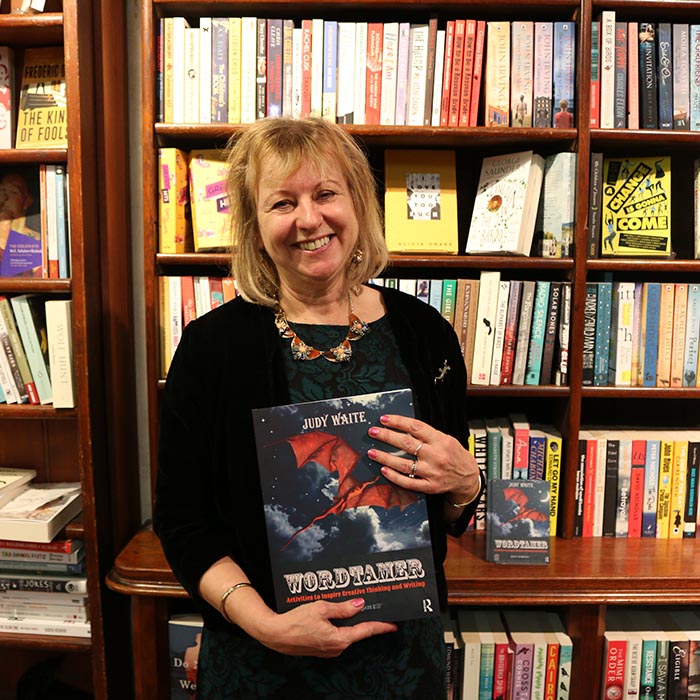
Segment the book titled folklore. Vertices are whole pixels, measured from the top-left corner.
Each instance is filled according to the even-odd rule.
[[[604,159],[600,250],[602,256],[667,257],[671,255],[671,164],[670,157],[650,157],[639,158],[608,158]]]
[[[425,495],[395,486],[381,475],[379,464],[367,458],[368,449],[390,450],[388,445],[370,438],[368,428],[379,423],[380,416],[388,413],[414,416],[413,398],[410,389],[390,391],[252,410],[277,610],[283,613],[301,604],[318,600],[341,602],[362,596],[366,607],[349,621],[336,620],[337,624],[354,624],[363,620],[395,621],[440,615]]]
[[[549,482],[545,480],[521,479],[516,480],[502,479],[490,479],[487,490],[486,534],[487,536],[486,557],[488,561],[507,564],[548,564],[550,560],[550,493]]]
[[[385,222],[386,240],[390,253],[436,253],[457,254],[458,248],[457,192],[456,183],[455,154],[454,150],[406,150],[388,149],[385,153]]]

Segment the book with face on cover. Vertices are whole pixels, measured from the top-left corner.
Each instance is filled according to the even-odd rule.
[[[458,237],[456,171],[454,150],[408,150],[386,149],[385,154],[385,235],[389,251],[395,253],[437,253],[456,254],[458,250]]]
[[[414,405],[410,389],[390,391],[252,410],[277,610],[282,613],[304,603],[320,600],[339,602],[364,597],[366,607],[344,625],[366,620],[394,621],[440,615],[425,495],[395,486],[380,474],[380,465],[367,457],[370,447],[390,452],[393,448],[370,437],[368,431],[385,413],[413,417]]]

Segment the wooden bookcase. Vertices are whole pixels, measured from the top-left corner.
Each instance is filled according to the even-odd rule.
[[[552,422],[564,433],[565,445],[559,535],[553,543],[552,563],[546,567],[511,567],[485,563],[483,536],[470,534],[451,542],[446,566],[451,602],[456,605],[537,605],[558,608],[574,641],[573,700],[587,700],[599,696],[605,616],[607,605],[700,604],[699,568],[695,542],[573,538],[579,426],[589,423],[650,426],[663,422],[684,427],[697,420],[691,411],[700,389],[581,388],[585,284],[607,274],[624,279],[698,279],[700,261],[692,259],[692,194],[682,175],[700,151],[695,133],[590,129],[590,23],[604,9],[616,9],[621,20],[692,21],[700,9],[700,2],[633,0],[540,0],[493,3],[489,0],[430,2],[319,0],[290,5],[284,0],[262,2],[143,0],[143,141],[144,232],[149,422],[153,478],[156,470],[158,399],[163,380],[159,365],[158,320],[158,276],[166,274],[222,274],[227,264],[226,255],[162,255],[157,251],[157,147],[222,146],[239,127],[232,125],[158,124],[156,104],[156,31],[159,17],[182,15],[195,22],[201,16],[245,16],[307,18],[427,21],[429,13],[436,13],[441,24],[452,18],[562,20],[577,22],[576,125],[574,129],[456,128],[347,126],[348,131],[364,143],[381,177],[384,148],[452,148],[457,150],[458,179],[467,195],[460,225],[460,249],[464,249],[473,194],[481,156],[532,148],[542,154],[573,150],[579,155],[574,257],[557,260],[472,256],[394,256],[392,275],[399,277],[478,277],[481,270],[498,269],[506,279],[546,279],[571,281],[573,292],[569,387],[469,387],[471,415],[502,415],[517,410],[536,420]],[[586,260],[590,152],[671,154],[681,174],[674,182],[673,236],[678,257],[672,260]],[[146,526],[118,556],[108,584],[115,590],[132,596],[136,698],[167,698],[167,659],[165,626],[170,602],[187,597],[170,572],[153,532]],[[158,632],[146,640],[146,629]]]
[[[126,349],[133,345],[132,323],[127,131],[126,126],[125,25],[123,9],[97,0],[64,0],[46,5],[53,11],[35,15],[13,14],[4,8],[0,18],[0,44],[14,47],[18,90],[23,52],[27,47],[57,45],[64,47],[66,74],[68,149],[0,150],[0,165],[4,170],[20,164],[66,163],[70,178],[71,277],[67,279],[0,278],[0,294],[8,295],[30,293],[73,300],[73,343],[77,402],[75,409],[55,409],[51,406],[0,404],[0,465],[36,467],[39,481],[80,481],[83,495],[83,514],[67,526],[65,535],[85,539],[92,639],[10,634],[0,634],[1,698],[14,698],[19,677],[31,666],[46,659],[62,659],[61,681],[70,683],[99,699],[128,697],[130,683],[118,669],[130,666],[129,633],[123,596],[117,596],[104,585],[107,570],[139,522],[135,439],[133,357]]]

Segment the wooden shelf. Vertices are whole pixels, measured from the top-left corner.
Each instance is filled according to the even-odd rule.
[[[0,15],[0,43],[18,47],[39,46],[61,44],[63,40],[63,15],[59,13],[48,13],[32,14],[9,13]]]

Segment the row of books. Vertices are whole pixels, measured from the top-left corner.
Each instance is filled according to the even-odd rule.
[[[657,22],[619,21],[614,10],[605,10],[592,25],[591,68],[591,127],[609,129],[615,128],[677,130],[700,130],[700,93],[695,56],[700,48],[700,24]]]
[[[583,366],[582,382],[584,386],[630,386],[675,388],[700,386],[698,351],[700,335],[700,284],[681,282],[646,282],[604,281],[587,283],[584,303]]]
[[[237,293],[234,280],[230,277],[200,276],[185,275],[181,276],[159,276],[160,298],[161,367],[164,374],[168,371],[172,357],[179,343],[183,329],[192,320],[199,317],[235,297]]]
[[[670,539],[697,538],[698,484],[700,465],[700,429],[668,429],[650,430],[583,427],[579,433],[579,450],[576,477],[576,506],[573,535],[582,537],[597,536]]]
[[[72,299],[46,299],[32,293],[7,297],[0,294],[0,403],[15,404],[52,404],[56,408],[75,408],[75,390],[72,331]]]
[[[0,190],[3,196],[0,205],[0,277],[33,277],[57,279],[70,277],[70,227],[67,167],[62,164],[39,164],[41,165],[16,166],[0,168]]]
[[[439,22],[435,16],[425,23],[393,22],[350,22],[314,18],[295,23],[290,19],[266,19],[258,17],[202,17],[195,27],[184,17],[165,17],[159,23],[158,49],[159,120],[169,123],[248,123],[267,116],[303,117],[313,115],[341,123],[428,126],[461,126],[574,127],[575,26],[574,22],[490,21],[460,18]]]
[[[568,700],[571,690],[573,643],[557,613],[552,611],[514,608],[499,612],[492,609],[457,608],[443,618],[444,633],[448,660],[448,699],[453,700],[474,700],[478,698],[502,698],[506,700]]]
[[[12,47],[0,45],[0,109],[3,117],[0,121],[0,148],[65,148],[67,144],[65,62],[62,46],[36,47],[26,48],[23,52],[19,98],[15,89],[15,54]]]
[[[700,697],[700,617],[695,610],[688,608],[669,608],[659,606],[655,608],[608,608],[604,636],[602,692],[601,697],[692,699]]]

